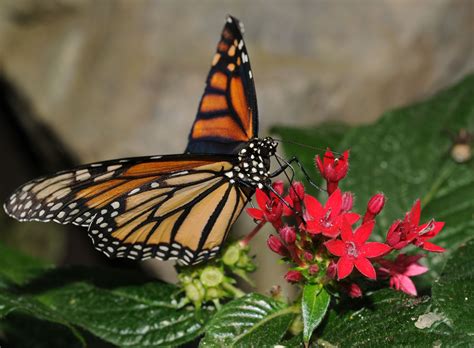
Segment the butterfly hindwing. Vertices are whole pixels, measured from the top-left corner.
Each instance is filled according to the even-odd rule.
[[[206,83],[205,91],[200,102],[198,112],[190,133],[186,152],[193,153],[235,153],[238,147],[258,135],[258,113],[254,83],[248,55],[242,36],[242,24],[233,17],[229,16],[223,29]]]
[[[179,259],[186,264],[197,263],[216,255],[230,227],[240,213],[248,199],[249,193],[230,183],[225,173],[233,168],[232,158],[227,156],[169,155],[167,156],[143,157],[110,161],[83,166],[31,181],[18,189],[5,205],[6,212],[11,216],[22,221],[54,221],[65,224],[72,223],[87,227],[96,248],[111,257],[127,257],[133,259],[157,258],[162,259]]]

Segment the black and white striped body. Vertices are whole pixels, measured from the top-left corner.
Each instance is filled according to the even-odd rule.
[[[274,155],[276,151],[277,143],[270,137],[263,138],[265,139],[255,138],[249,141],[238,153],[238,164],[229,172],[225,174],[230,178],[230,183],[240,182],[247,186],[255,188],[258,187],[260,189],[270,184],[270,157]]]

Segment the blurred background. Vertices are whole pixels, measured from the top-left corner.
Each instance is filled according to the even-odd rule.
[[[259,1],[85,0],[0,0],[0,200],[4,200],[15,187],[32,178],[77,164],[121,157],[182,152],[203,90],[205,80],[226,15],[231,14],[242,20],[245,26],[245,37],[255,79],[260,113],[261,135],[266,135],[272,125],[306,126],[336,120],[355,124],[372,122],[386,110],[417,101],[451,84],[474,69],[474,0],[379,0]],[[85,231],[74,227],[35,223],[21,224],[8,219],[2,211],[0,215],[0,239],[28,253],[56,263],[137,267],[136,263],[108,260],[92,248]],[[274,284],[283,285],[284,266],[276,266],[274,254],[264,251],[268,231],[263,230],[253,243],[253,250],[260,250],[257,261],[260,266],[255,278],[259,291],[266,291]],[[172,263],[149,262],[138,266],[168,280],[174,280]],[[249,231],[254,225],[248,216],[242,216],[234,229],[235,236]]]

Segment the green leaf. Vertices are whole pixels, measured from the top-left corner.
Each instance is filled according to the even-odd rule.
[[[250,294],[238,299],[230,302],[222,307],[222,309],[211,319],[206,327],[205,336],[201,342],[201,346],[206,347],[247,347],[251,346],[258,347],[263,347],[272,346],[278,343],[285,334],[297,311],[295,307],[289,307],[282,303],[258,294]]]
[[[85,345],[83,337],[66,319],[62,317],[60,313],[54,311],[30,296],[23,296],[6,291],[2,289],[0,292],[0,318],[2,318],[14,311],[28,315],[39,319],[48,321],[52,323],[60,324],[70,329],[72,333],[81,344],[81,345]]]
[[[385,289],[368,296],[367,301],[349,310],[345,306],[343,311],[331,310],[325,326],[322,330],[318,330],[318,343],[322,346],[331,345],[341,347],[370,347],[393,346],[428,347],[439,346],[459,347],[470,346],[474,343],[472,336],[456,332],[452,329],[450,321],[438,310],[429,297],[419,298],[412,298],[389,289]]]
[[[349,176],[341,182],[342,189],[352,191],[356,194],[355,211],[363,213],[370,197],[377,192],[384,192],[388,198],[384,210],[377,219],[378,227],[374,232],[375,239],[384,240],[388,228],[395,219],[402,218],[417,198],[422,198],[423,221],[433,218],[446,222],[445,229],[432,241],[450,250],[455,248],[474,234],[474,160],[464,164],[457,164],[450,157],[449,152],[452,142],[448,131],[455,132],[463,128],[470,130],[474,129],[474,75],[470,75],[456,85],[421,103],[385,113],[380,119],[371,125],[357,126],[347,130],[338,145],[328,144],[340,150],[351,148]],[[303,129],[298,131],[294,129],[285,133],[278,129],[284,140],[304,141],[309,145],[320,145],[320,133],[315,132],[313,137],[308,136],[308,130]],[[428,258],[431,268],[439,272],[447,256],[435,255]],[[305,149],[303,153],[305,165],[312,166]],[[295,148],[284,145],[286,150],[293,155]],[[436,274],[431,272],[433,278]]]
[[[209,315],[208,311],[196,312],[193,306],[181,308],[174,298],[177,288],[172,285],[156,281],[148,284],[110,289],[102,289],[86,283],[75,283],[43,293],[37,298],[43,303],[53,310],[58,312],[70,322],[87,330],[104,340],[123,347],[131,347],[180,345],[190,341],[201,335],[203,327]]]
[[[474,344],[474,268],[474,238],[453,253],[451,257],[445,266],[442,274],[439,280],[435,282],[432,291],[434,301],[443,313],[443,315],[451,321],[453,327],[456,331],[471,335]]]
[[[304,286],[301,308],[304,326],[303,335],[304,342],[308,343],[313,332],[321,322],[327,311],[331,298],[325,289],[320,285],[308,284]]]
[[[23,285],[52,267],[52,266],[31,257],[22,254],[12,249],[7,247],[0,243],[0,281],[7,284]]]
[[[123,347],[178,345],[192,341],[202,334],[202,330],[210,315],[210,310],[195,311],[194,307],[184,307],[176,301],[175,296],[178,290],[176,286],[156,281],[150,282],[149,278],[126,271],[92,269],[85,267],[75,267],[59,269],[38,262],[0,245],[0,277],[4,282],[4,289],[0,288],[0,317],[10,316],[12,312],[22,314],[68,327],[78,338],[77,325],[104,340]]]

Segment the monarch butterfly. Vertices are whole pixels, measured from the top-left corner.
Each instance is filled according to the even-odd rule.
[[[257,188],[268,187],[272,176],[270,172],[270,158],[275,155],[277,144],[272,138],[258,139],[258,116],[255,89],[247,51],[242,36],[243,27],[236,18],[229,16],[223,29],[207,80],[205,90],[200,102],[196,118],[192,126],[185,154],[120,159],[85,165],[33,180],[20,187],[11,195],[4,208],[8,215],[20,221],[53,221],[63,224],[71,223],[88,228],[88,233],[96,249],[111,257],[125,257],[138,260],[153,258],[164,260],[177,259],[185,265],[196,264],[213,257],[218,253],[229,230]]]

